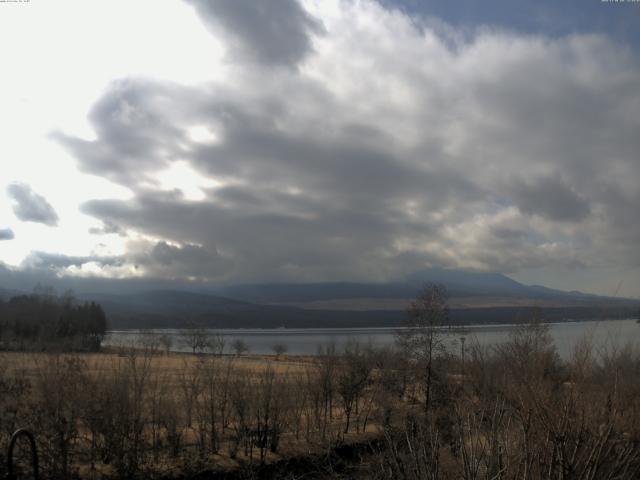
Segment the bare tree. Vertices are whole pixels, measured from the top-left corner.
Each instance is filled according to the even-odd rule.
[[[272,349],[278,358],[282,355],[286,353],[288,351],[288,347],[286,344],[282,343],[277,343],[272,346]]]
[[[163,349],[166,354],[168,354],[171,350],[172,345],[173,347],[173,338],[171,335],[164,333],[165,334],[161,334],[158,338],[158,341],[160,345]]]
[[[215,355],[219,356],[223,354],[225,349],[226,343],[224,336],[219,333],[214,334],[209,337],[208,347],[211,352]]]
[[[228,444],[229,448],[229,457],[236,458],[239,448],[244,444],[245,454],[248,457],[250,444],[249,439],[252,402],[252,391],[251,380],[247,371],[243,369],[236,369],[230,387],[230,391],[229,400],[232,419],[230,423],[233,429],[233,433]]]
[[[326,441],[327,429],[333,417],[334,396],[336,387],[335,373],[337,368],[338,360],[338,356],[336,352],[336,347],[333,342],[325,346],[319,346],[316,361],[318,371],[316,375],[310,375],[308,378],[313,392],[316,393],[314,401],[315,407],[315,415],[322,441]]]
[[[496,347],[496,352],[502,359],[504,366],[510,370],[513,376],[518,382],[531,387],[533,382],[552,375],[559,367],[560,360],[551,336],[549,325],[543,322],[539,312],[534,310],[533,317],[526,323],[520,324],[510,332],[508,341]]]
[[[287,409],[291,426],[296,439],[299,441],[305,415],[311,411],[311,407],[309,397],[309,392],[305,375],[304,374],[290,375],[288,387],[290,400]]]
[[[407,318],[403,324],[404,328],[398,331],[396,340],[398,344],[415,363],[424,391],[424,408],[426,414],[429,410],[432,390],[434,358],[445,350],[442,340],[443,328],[449,324],[448,294],[445,285],[431,284],[426,286],[420,294],[410,305],[407,312]]]
[[[345,415],[345,424],[344,433],[349,433],[350,422],[353,411],[358,409],[358,401],[369,380],[371,370],[371,366],[368,358],[357,343],[353,343],[348,345],[343,356],[341,364],[338,370],[337,379],[337,391],[341,398]]]
[[[136,342],[136,346],[145,350],[149,350],[154,352],[160,349],[161,346],[160,337],[152,331],[147,331],[141,335]]]
[[[224,360],[210,356],[202,356],[199,368],[202,386],[202,393],[197,400],[197,409],[199,433],[199,442],[203,451],[207,448],[213,453],[218,453],[222,432],[225,427],[225,420],[229,406],[229,380],[231,373],[232,358]]]
[[[53,478],[69,478],[72,474],[72,467],[79,439],[79,425],[81,397],[83,392],[84,376],[87,367],[80,357],[74,355],[70,356],[55,355],[46,358],[34,357],[37,367],[37,379],[35,384],[38,401],[35,418],[44,439],[42,451],[43,465],[47,474]]]
[[[253,422],[250,441],[259,448],[260,461],[264,462],[267,447],[273,452],[277,452],[284,415],[283,402],[285,389],[282,376],[277,376],[269,364],[266,369],[258,375],[254,383],[252,401]]]
[[[202,387],[200,367],[202,365],[198,363],[192,363],[185,359],[182,366],[178,379],[178,383],[181,395],[182,404],[186,417],[186,426],[190,428],[193,426],[193,414],[196,407],[196,401],[200,394]]]
[[[193,354],[200,353],[204,353],[210,346],[210,340],[208,332],[205,328],[193,325],[191,327],[184,330],[182,339],[185,346],[191,349]]]
[[[249,348],[247,344],[244,340],[240,339],[237,339],[233,342],[232,342],[231,346],[236,355],[239,356],[249,352]]]

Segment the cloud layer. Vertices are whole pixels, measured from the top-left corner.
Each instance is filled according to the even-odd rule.
[[[58,216],[55,210],[43,196],[33,191],[29,185],[18,183],[8,185],[7,191],[8,195],[14,200],[13,211],[17,218],[23,221],[27,221],[41,223],[50,226],[56,226],[58,221]]]
[[[133,190],[134,200],[93,200],[83,204],[82,211],[105,223],[95,234],[130,233],[146,238],[142,243],[130,242],[124,264],[135,265],[146,275],[223,280],[309,280],[340,279],[379,280],[401,276],[427,265],[511,272],[554,265],[568,268],[640,266],[638,210],[640,203],[640,136],[640,66],[635,55],[601,35],[577,35],[553,39],[480,29],[471,35],[405,15],[372,2],[278,2],[277,10],[257,2],[190,0],[205,24],[227,46],[228,78],[207,85],[187,86],[140,78],[115,80],[89,113],[97,138],[90,140],[58,133],[54,137],[76,158],[82,171],[108,178]],[[184,162],[203,178],[203,200],[188,199],[180,189],[167,189],[157,176],[178,162]],[[41,196],[16,186],[17,216],[55,225],[55,213]]]

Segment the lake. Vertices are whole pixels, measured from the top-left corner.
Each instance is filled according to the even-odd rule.
[[[225,350],[230,352],[230,344],[240,338],[248,345],[250,354],[273,354],[273,344],[283,344],[287,346],[289,354],[316,354],[319,345],[335,344],[339,351],[349,342],[355,341],[365,344],[384,346],[394,344],[396,328],[312,328],[308,329],[211,329],[206,331],[212,334],[221,334],[226,342]],[[569,357],[577,341],[587,336],[592,339],[597,349],[621,348],[629,344],[636,348],[640,345],[640,326],[635,319],[620,320],[583,321],[554,323],[550,324],[550,332],[560,355],[565,359]],[[445,335],[445,342],[451,350],[459,348],[461,336],[466,338],[466,346],[476,342],[482,345],[495,345],[507,340],[515,325],[472,325]],[[140,345],[143,339],[150,334],[157,335],[165,334],[172,337],[173,343],[171,350],[187,352],[191,350],[185,344],[185,330],[175,329],[156,329],[154,330],[116,330],[108,332],[104,344],[111,346],[131,346]]]

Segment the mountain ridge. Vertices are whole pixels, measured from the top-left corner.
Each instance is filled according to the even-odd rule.
[[[272,304],[332,300],[352,298],[415,298],[426,284],[443,284],[451,297],[480,296],[528,297],[534,299],[543,299],[564,297],[569,298],[593,299],[595,301],[635,301],[631,299],[603,296],[575,291],[564,291],[538,285],[525,285],[505,275],[497,273],[471,272],[458,270],[430,269],[414,273],[401,280],[385,283],[343,282],[275,283],[254,283],[230,285],[212,289],[213,293],[251,302]]]
[[[411,300],[429,283],[443,283],[449,291],[453,323],[499,323],[512,322],[518,316],[526,316],[535,309],[542,310],[547,319],[556,321],[572,318],[604,318],[629,315],[637,312],[638,301],[574,292],[566,292],[536,285],[526,286],[502,274],[434,269],[426,269],[394,282],[382,283],[344,282],[284,283],[260,283],[219,286],[185,285],[181,288],[138,289],[114,294],[112,283],[108,292],[95,291],[78,291],[76,295],[80,301],[96,301],[103,306],[114,328],[173,328],[199,325],[218,328],[345,327],[395,326],[400,324]],[[16,293],[18,291],[0,288],[0,296]],[[89,282],[88,286],[95,287],[95,283]]]

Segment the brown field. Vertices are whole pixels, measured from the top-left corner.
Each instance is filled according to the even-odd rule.
[[[222,366],[231,363],[239,370],[260,374],[270,369],[279,375],[298,375],[303,374],[313,367],[313,357],[307,356],[281,355],[245,355],[241,356],[225,355],[220,357],[208,356],[209,360]],[[120,363],[131,355],[132,349],[105,348],[102,352],[80,353],[63,353],[55,355],[56,359],[80,361],[86,366],[85,374],[98,377],[109,374]],[[55,356],[50,353],[28,352],[0,352],[0,362],[3,366],[5,374],[21,376],[26,379],[34,380],[40,368]],[[203,359],[203,355],[185,353],[172,352],[153,354],[150,366],[149,375],[161,375],[166,379],[178,379],[186,369]],[[138,357],[144,357],[143,349],[138,349]],[[168,385],[175,387],[177,383],[173,382]]]
[[[300,356],[231,356],[198,355],[161,352],[141,349],[115,349],[98,353],[64,353],[0,352],[0,376],[10,391],[12,383],[23,386],[15,399],[25,407],[23,412],[15,411],[14,419],[3,419],[3,435],[0,439],[0,447],[6,444],[8,435],[13,429],[26,426],[39,437],[39,443],[45,443],[56,436],[67,437],[66,455],[74,454],[74,459],[64,458],[65,465],[48,465],[51,476],[78,474],[82,477],[127,477],[128,469],[145,470],[152,474],[179,475],[187,460],[203,468],[218,470],[234,469],[248,462],[271,462],[290,457],[321,452],[336,442],[357,442],[369,438],[376,429],[374,423],[351,419],[351,431],[345,431],[342,411],[337,398],[316,399],[315,414],[308,402],[311,390],[318,387],[319,366],[317,358]],[[115,465],[114,459],[99,461],[95,447],[96,439],[109,443],[109,435],[130,435],[126,443],[144,444],[146,452],[135,459],[135,465]],[[47,405],[53,426],[41,421],[42,417],[32,413]],[[67,417],[63,422],[72,422],[77,425],[71,432],[57,424],[56,416]],[[96,416],[109,417],[108,425],[92,425]],[[105,405],[118,404],[118,411],[106,412]],[[324,413],[322,424],[314,419],[320,408]],[[0,401],[6,412],[14,406]],[[108,445],[103,450],[117,450],[118,446]],[[139,424],[137,430],[129,431],[130,424]],[[60,459],[50,458],[47,462],[54,464]]]

